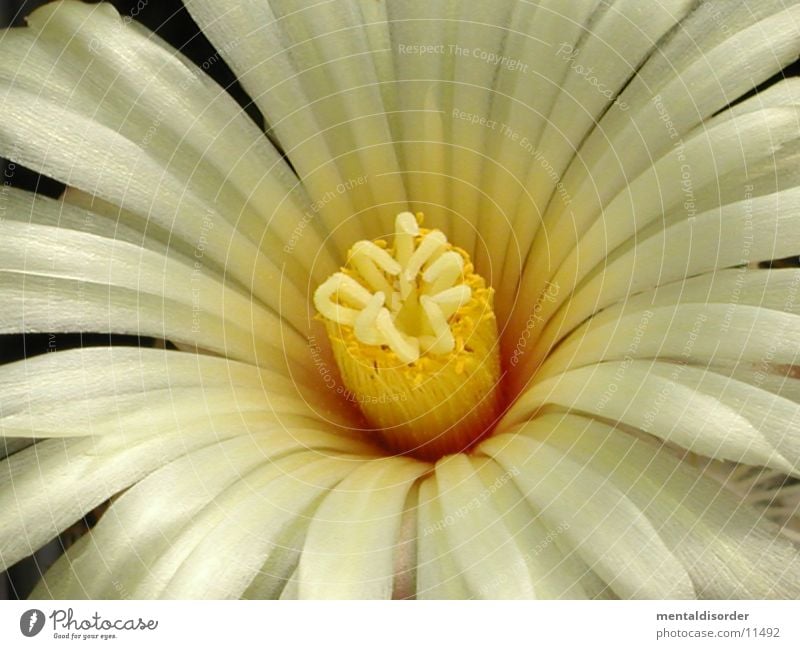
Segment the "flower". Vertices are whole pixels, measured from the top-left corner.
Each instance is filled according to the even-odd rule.
[[[800,473],[797,364],[800,270],[760,268],[757,263],[800,253],[797,82],[779,79],[757,94],[747,94],[797,58],[800,5],[783,1],[631,3],[551,3],[324,2],[301,8],[287,2],[190,0],[188,10],[236,74],[266,120],[268,138],[243,112],[198,66],[106,5],[50,3],[0,39],[0,154],[68,185],[59,202],[3,186],[0,196],[1,332],[103,332],[136,334],[170,342],[169,349],[118,347],[76,349],[0,367],[0,433],[7,441],[0,476],[0,560],[5,567],[29,554],[92,509],[110,500],[106,514],[47,573],[34,595],[58,597],[307,597],[768,598],[800,595],[799,549],[770,517],[791,518],[797,507],[779,485]],[[493,291],[480,308],[497,322],[500,383],[482,383],[503,402],[495,417],[428,457],[389,442],[363,402],[388,395],[367,389],[342,357],[332,328],[366,326],[349,348],[354,363],[382,353],[407,381],[377,412],[404,412],[406,426],[447,400],[467,415],[477,404],[458,394],[487,364],[465,373],[456,369],[473,336],[458,342],[454,317],[440,301],[409,298],[424,280],[377,255],[423,244],[409,217],[394,220],[409,209],[465,254],[447,267],[463,273],[469,264]],[[341,321],[319,322],[312,295],[354,257],[346,253],[361,239],[389,292],[330,287],[331,307],[352,309]],[[756,507],[733,479],[745,470],[768,476],[780,507]],[[394,293],[428,315],[415,339],[392,302]],[[441,348],[445,361],[410,372],[418,354],[435,356],[433,334],[454,338]],[[437,398],[429,396],[440,385],[456,386]]]

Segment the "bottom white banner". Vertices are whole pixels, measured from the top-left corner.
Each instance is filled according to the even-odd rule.
[[[0,603],[0,647],[148,647],[223,646],[239,645],[359,648],[430,647],[440,642],[452,648],[511,646],[538,647],[545,643],[581,643],[604,646],[729,646],[737,640],[747,641],[740,646],[799,647],[797,602],[732,601],[554,602],[204,602],[103,601],[19,602],[11,601]]]

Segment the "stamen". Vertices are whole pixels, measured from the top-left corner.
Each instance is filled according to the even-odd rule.
[[[382,241],[359,241],[352,246],[347,266],[322,283],[314,295],[314,302],[326,325],[335,357],[348,390],[358,396],[358,402],[367,419],[378,428],[385,442],[395,450],[431,459],[469,447],[486,432],[499,407],[499,362],[496,324],[492,308],[492,290],[475,274],[465,252],[450,245],[442,232],[418,227],[422,216],[404,212],[396,217],[393,247]]]
[[[343,273],[335,273],[326,282],[319,286],[315,293],[314,298],[316,308],[323,316],[340,324],[347,325],[353,325],[360,311],[345,307],[333,301],[334,294],[340,299],[348,301],[363,309],[369,302],[371,298],[370,293],[354,280]]]
[[[378,345],[382,344],[383,339],[381,334],[377,327],[376,321],[383,308],[385,297],[382,291],[374,294],[362,312],[355,318],[354,329],[356,337],[360,342],[369,345]]]
[[[400,265],[385,251],[372,242],[364,241],[358,241],[351,250],[350,260],[356,270],[373,290],[382,291],[387,295],[391,295],[392,289],[384,274],[395,275],[399,274],[401,270]]]
[[[403,271],[403,276],[408,282],[413,282],[423,266],[427,261],[446,246],[447,242],[446,238],[443,233],[436,231],[432,231],[423,237],[422,241],[409,260]]]
[[[455,347],[455,341],[443,312],[440,306],[434,302],[427,296],[421,296],[420,301],[421,305],[427,316],[433,330],[433,335],[429,337],[425,336],[426,351],[437,354],[443,354],[451,352]]]
[[[426,289],[427,294],[435,294],[452,287],[456,281],[462,276],[464,263],[462,257],[457,253],[453,251],[449,251],[442,254],[436,261],[429,265],[423,274],[423,280],[430,285]]]
[[[445,290],[435,295],[431,296],[432,301],[441,307],[445,317],[448,317],[457,311],[462,306],[468,303],[471,297],[471,292],[467,286],[461,285]]]
[[[464,258],[453,250],[442,252],[449,245],[443,233],[434,230],[421,235],[416,219],[409,212],[399,214],[396,220],[394,257],[385,249],[371,241],[359,241],[354,244],[349,255],[353,277],[343,272],[336,273],[319,287],[314,296],[315,304],[321,315],[339,324],[354,327],[356,339],[367,345],[385,345],[395,352],[402,363],[413,363],[418,359],[420,348],[431,354],[445,354],[451,352],[455,345],[446,320],[471,299],[471,289],[466,285],[452,286],[456,281],[463,278]],[[344,305],[359,306],[360,311]],[[388,309],[383,308],[388,296]],[[425,299],[424,303],[419,302],[421,294]],[[372,294],[364,285],[377,292]]]
[[[398,262],[402,267],[406,267],[410,258],[414,251],[414,238],[419,235],[419,226],[416,218],[411,212],[402,212],[396,218],[396,251],[395,255]]]
[[[386,343],[391,349],[400,359],[403,363],[414,363],[419,357],[419,339],[402,334],[396,327],[387,309],[381,309],[376,320],[376,325],[378,329],[383,336]]]

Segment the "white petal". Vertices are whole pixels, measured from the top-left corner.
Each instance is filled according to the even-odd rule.
[[[399,536],[400,524],[408,492],[418,477],[430,469],[430,464],[404,458],[385,458],[370,462],[355,470],[326,496],[311,522],[298,568],[299,596],[303,598],[370,599],[388,599],[392,596],[394,575],[394,552]]]
[[[307,106],[294,106],[295,110],[312,109],[324,131],[313,135],[317,140],[321,134],[329,144],[338,169],[344,178],[358,178],[368,174],[367,182],[347,189],[369,237],[384,236],[391,231],[396,215],[405,205],[406,200],[403,176],[400,171],[384,103],[385,92],[394,93],[390,78],[379,77],[362,7],[358,0],[338,0],[318,3],[298,10],[297,3],[287,0],[273,0],[271,4],[278,18],[280,30],[292,40],[286,53],[298,72],[297,80],[301,83],[307,99]],[[294,138],[285,142],[288,157],[292,159],[294,148],[302,142]],[[287,78],[273,78],[274,82],[287,83]],[[272,98],[262,97],[263,102],[272,105]],[[286,121],[298,119],[296,115],[289,114]],[[378,52],[379,57],[388,53]]]
[[[724,487],[666,449],[623,433],[602,423],[568,415],[545,416],[528,428],[527,434],[547,437],[548,443],[558,446],[576,460],[607,476],[609,480],[638,504],[657,529],[664,542],[687,569],[700,597],[716,599],[796,598],[800,587],[800,560],[795,549],[762,514],[743,503]]]
[[[534,194],[528,178],[548,160],[537,155],[540,138],[550,119],[554,119],[553,107],[561,93],[562,85],[570,82],[570,59],[561,52],[576,50],[582,41],[592,37],[593,29],[587,29],[601,14],[606,22],[615,15],[602,4],[593,0],[571,4],[568,8],[559,0],[544,0],[538,3],[514,2],[511,26],[505,30],[504,55],[509,63],[497,67],[489,126],[494,132],[487,142],[486,153],[491,161],[481,183],[486,195],[481,205],[478,224],[481,241],[475,251],[478,271],[492,279],[497,291],[497,306],[502,316],[507,312],[521,267],[540,222],[547,197]],[[623,56],[638,56],[638,48],[634,38],[628,38]],[[602,37],[612,43],[615,37],[613,33],[604,33]],[[576,112],[570,111],[571,118],[577,120]],[[627,67],[618,60],[620,71]]]
[[[566,172],[559,178],[568,201],[560,200],[555,192],[544,217],[545,226],[539,231],[523,270],[523,285],[548,279],[570,248],[566,246],[553,248],[551,240],[556,229],[582,234],[585,226],[580,220],[590,218],[633,179],[676,144],[683,135],[794,60],[800,35],[796,27],[800,14],[800,6],[787,6],[779,0],[754,3],[736,3],[717,12],[708,5],[697,5],[687,21],[671,32],[638,71],[619,98],[630,107],[628,111],[608,110],[583,142]],[[533,290],[533,296],[518,304],[518,318],[526,319],[539,292]]]
[[[713,363],[758,364],[769,358],[770,363],[791,365],[797,360],[800,343],[800,315],[740,304],[697,303],[669,306],[656,306],[646,309],[639,307],[615,309],[615,317],[602,314],[574,332],[547,359],[536,375],[538,382],[564,371],[603,361],[643,358],[682,359],[692,364],[705,366]]]
[[[484,599],[530,599],[536,596],[529,572],[525,568],[524,553],[503,521],[504,513],[496,508],[490,498],[490,493],[483,484],[466,455],[458,454],[441,459],[436,466],[436,471],[441,519],[433,524],[443,526],[458,571],[466,581],[471,592]]]
[[[522,267],[517,250],[528,251],[545,207],[551,202],[555,203],[549,210],[566,212],[564,220],[572,223],[586,216],[581,211],[573,218],[567,207],[572,197],[558,186],[566,169],[575,159],[585,137],[594,130],[606,112],[623,113],[630,108],[618,96],[646,59],[654,54],[661,40],[691,9],[692,1],[674,0],[653,4],[645,13],[637,0],[622,0],[609,5],[601,3],[588,21],[582,15],[593,3],[585,2],[565,10],[563,3],[556,5],[564,15],[558,30],[546,32],[547,49],[541,56],[545,63],[562,71],[545,92],[545,103],[536,95],[527,94],[529,122],[515,125],[515,132],[526,135],[538,157],[519,143],[503,138],[527,156],[526,175],[520,179],[526,191],[515,206],[512,202],[513,234],[505,256],[500,250],[496,257],[505,260],[498,300],[504,306],[513,297],[508,287],[514,285]],[[546,121],[531,114],[532,110],[541,110],[540,105],[549,108]],[[550,244],[547,255],[557,259],[562,250]],[[522,79],[520,83],[531,93],[538,83]],[[544,123],[531,135],[531,123]],[[585,30],[577,31],[576,26],[589,21]],[[552,109],[546,101],[554,95]],[[574,22],[572,26],[563,25],[567,21]]]
[[[465,578],[459,569],[444,528],[441,508],[438,496],[437,480],[434,473],[421,481],[419,492],[417,540],[416,598],[421,599],[451,599],[462,600],[471,598],[472,594]]]
[[[181,418],[192,418],[210,413],[260,412],[286,424],[304,422],[305,426],[323,427],[337,424],[349,429],[354,424],[340,408],[328,390],[299,392],[294,382],[273,373],[229,360],[164,350],[115,347],[78,349],[38,356],[0,367],[0,434],[26,437],[104,435],[124,436],[132,429],[165,426]]]
[[[512,570],[528,569],[538,599],[571,599],[606,598],[613,595],[606,584],[584,562],[569,541],[563,537],[564,527],[549,527],[547,521],[531,506],[511,479],[511,475],[491,458],[472,456],[471,461],[484,484],[487,495],[494,503],[496,510],[502,513],[503,521],[523,553],[523,564],[508,564]],[[493,581],[503,580],[503,573],[493,576]]]
[[[259,489],[248,480],[246,493],[241,488],[216,500],[213,506],[223,512],[223,519],[204,525],[203,538],[184,560],[160,596],[168,598],[208,598],[215,599],[239,597],[258,572],[265,571],[276,585],[281,583],[282,571],[276,572],[275,564],[278,557],[285,566],[298,562],[305,532],[315,516],[316,504],[340,481],[359,467],[369,457],[344,459],[324,458],[306,453],[293,468],[278,462],[273,473],[279,476]],[[296,529],[303,532],[289,545],[287,538],[292,536]]]
[[[554,404],[574,411],[589,413],[624,423],[702,455],[750,464],[769,466],[784,472],[800,473],[800,427],[800,405],[741,382],[684,364],[626,360],[599,364],[569,371],[538,384],[521,397],[499,425],[501,430],[529,419],[531,414],[546,404]]]
[[[595,274],[590,275],[558,312],[549,320],[536,341],[534,350],[526,354],[515,379],[518,385],[559,340],[594,313],[633,294],[667,283],[712,270],[791,255],[800,249],[800,187],[774,194],[740,201],[697,216],[694,220],[684,220],[655,233],[643,240],[631,240],[612,254]],[[750,245],[743,247],[742,243],[745,238]]]
[[[15,30],[0,42],[0,75],[8,76],[16,88],[25,88],[83,112],[140,145],[142,149],[185,183],[186,190],[210,204],[219,204],[220,213],[255,244],[267,243],[276,252],[287,242],[309,204],[298,190],[296,177],[249,118],[227,94],[192,63],[145,30],[134,28],[128,19],[121,19],[106,7],[92,9],[84,5],[51,6],[28,17],[29,30]],[[323,239],[308,237],[308,246],[318,247]],[[100,76],[112,83],[97,82]]]
[[[586,231],[577,223],[549,234],[550,250],[566,251],[565,260],[548,281],[566,289],[558,293],[555,300],[544,303],[539,315],[546,319],[573,294],[568,287],[577,286],[590,272],[598,272],[598,267],[622,243],[635,244],[651,235],[654,228],[661,229],[684,219],[691,219],[715,207],[793,187],[800,182],[796,161],[787,153],[796,148],[800,135],[800,110],[793,107],[776,107],[747,113],[735,119],[725,121],[708,130],[701,128],[687,136],[682,146],[673,147],[668,153],[626,187],[600,211],[580,215]],[[741,256],[747,255],[747,243],[741,242]],[[529,289],[535,293],[541,289],[541,282]]]
[[[756,3],[737,3],[717,12],[709,5],[696,5],[688,20],[684,21],[653,54],[632,79],[620,97],[630,106],[630,111],[608,111],[584,143],[564,181],[573,199],[569,207],[571,214],[579,215],[599,201],[604,202],[676,143],[675,132],[680,136],[795,60],[800,35],[796,27],[800,12],[800,6],[787,4],[779,0],[767,0]],[[551,217],[555,219],[561,205],[552,203]],[[665,110],[673,128],[665,126],[663,115]],[[652,101],[658,95],[660,102]]]
[[[498,135],[494,130],[455,115],[456,111],[480,118],[491,115],[494,93],[490,91],[495,83],[500,65],[480,58],[481,54],[485,55],[502,53],[509,18],[516,1],[496,0],[491,3],[454,3],[451,18],[454,22],[451,42],[463,48],[460,53],[446,52],[444,65],[448,73],[445,79],[452,88],[450,103],[444,107],[445,136],[451,146],[448,182],[450,189],[447,206],[452,212],[448,229],[454,239],[471,254],[482,248],[477,242],[480,211],[478,207],[486,196],[482,185],[484,165],[492,163],[486,154],[486,143]],[[493,223],[492,227],[503,228],[503,224]]]
[[[4,513],[0,526],[0,561],[5,568],[31,553],[86,513],[115,494],[176,457],[210,443],[247,433],[248,427],[241,414],[174,423],[170,429],[158,428],[131,431],[125,436],[112,436],[63,440],[46,440],[11,456],[0,463],[0,507]]]
[[[149,573],[158,556],[166,552],[172,542],[209,507],[219,512],[219,506],[211,503],[234,484],[244,480],[251,485],[254,469],[267,467],[278,458],[293,454],[305,457],[302,464],[314,464],[306,450],[311,448],[348,449],[348,443],[331,435],[298,430],[290,435],[261,426],[253,426],[253,434],[206,445],[179,458],[145,477],[116,499],[88,536],[83,537],[47,572],[34,595],[58,598],[79,594],[89,598],[130,598],[142,575]]]
[[[578,464],[556,448],[518,434],[496,436],[481,444],[479,451],[492,457],[507,471],[513,474],[513,479],[524,495],[552,527],[566,527],[563,534],[575,547],[578,553],[595,572],[621,597],[671,599],[694,597],[694,589],[686,571],[664,544],[656,530],[629,496],[609,483],[604,476]]]
[[[744,114],[762,109],[768,106],[795,106],[800,105],[800,79],[793,77],[789,77],[780,80],[745,100],[734,105],[706,122],[708,126]]]
[[[55,283],[63,282],[79,290],[84,286],[86,300],[99,295],[100,302],[85,307],[113,314],[114,295],[130,297],[140,296],[143,308],[148,303],[156,307],[148,313],[154,322],[161,320],[163,337],[253,361],[258,358],[279,365],[288,352],[298,362],[308,361],[307,345],[304,338],[283,319],[246,295],[225,286],[196,263],[170,257],[115,238],[113,230],[99,236],[53,225],[24,223],[25,216],[31,208],[51,223],[65,213],[71,218],[92,219],[91,214],[56,201],[9,189],[3,202],[13,213],[0,224],[0,272],[12,286],[8,300],[22,289],[27,289],[30,297],[43,299],[56,293]],[[29,306],[23,294],[19,307],[9,309],[5,316],[4,331],[11,332],[34,330],[37,325],[33,303]],[[77,306],[71,312],[55,310],[40,315],[48,321],[39,327],[57,330],[63,317],[72,322]],[[95,331],[106,331],[105,326],[138,334],[136,319],[105,323],[94,322]],[[258,335],[264,331],[281,329],[285,329],[281,341]],[[54,284],[45,295],[37,296],[36,283]],[[175,317],[192,326],[168,328]],[[76,330],[87,331],[91,324],[87,322]]]
[[[0,108],[4,117],[0,126],[0,152],[15,161],[139,214],[162,228],[216,264],[226,267],[231,278],[277,311],[280,304],[295,304],[293,317],[299,323],[306,301],[283,275],[280,266],[257,248],[265,227],[247,237],[235,227],[241,209],[231,212],[187,184],[187,174],[196,169],[193,161],[181,170],[182,155],[174,159],[170,168],[147,147],[152,138],[136,138],[112,120],[104,123],[76,99],[78,105],[33,85],[15,82],[15,69],[0,77]],[[39,38],[62,50],[74,35],[86,47],[96,39],[110,60],[143,57],[157,78],[140,103],[149,104],[151,91],[157,96],[148,110],[155,111],[160,98],[173,97],[174,88],[193,83],[196,75],[177,59],[124,26],[111,8],[68,3],[49,5],[30,17],[34,23],[49,17],[55,33],[44,32]],[[28,33],[11,32],[8,45],[34,48],[34,62],[40,50]],[[118,82],[130,81],[138,88],[143,68],[134,64]],[[238,112],[230,98],[226,98],[229,119]],[[261,164],[250,172],[261,175],[270,167]],[[207,128],[202,137],[213,139],[218,133]],[[187,121],[178,108],[174,109],[178,123]],[[152,119],[137,127],[145,130],[153,126]],[[158,106],[167,113],[173,108],[166,103]],[[105,58],[91,56],[92,64]],[[202,113],[204,96],[196,112]],[[122,50],[113,56],[114,46]],[[225,97],[219,89],[216,98]],[[198,182],[205,187],[202,176]]]
[[[264,361],[258,358],[252,342],[248,344],[240,332],[231,331],[231,341],[219,344],[225,337],[225,323],[210,317],[194,318],[191,310],[173,302],[127,290],[70,280],[53,279],[16,273],[0,272],[0,292],[9,309],[0,313],[0,332],[5,333],[52,333],[96,332],[152,337],[173,341],[190,349],[206,349],[244,361],[267,364],[274,353],[267,347]]]
[[[391,203],[405,200],[389,140],[382,99],[370,53],[370,44],[361,25],[361,16],[356,3],[324,2],[305,8],[274,2],[270,4],[251,0],[224,7],[206,0],[193,0],[186,5],[198,25],[223,54],[258,107],[318,206],[319,217],[342,255],[354,241],[391,231],[391,217],[399,211]],[[349,218],[384,202],[382,230],[378,219]]]
[[[585,598],[589,595],[583,587],[584,582],[596,592],[605,587],[576,555],[562,554],[556,540],[561,530],[549,531],[513,483],[513,474],[503,470],[491,459],[476,460],[462,454],[442,459],[436,467],[441,518],[421,530],[421,534],[428,535],[443,529],[458,575],[467,582],[470,592],[481,599],[558,598]]]
[[[682,304],[737,304],[755,306],[800,315],[800,302],[793,298],[796,291],[800,290],[800,270],[788,268],[765,269],[742,266],[734,269],[717,270],[704,274],[680,279],[674,282],[663,284],[650,291],[627,297],[624,302],[604,310],[592,317],[591,322],[606,323],[621,317],[625,313],[644,310],[654,307]]]
[[[401,168],[409,172],[404,179],[408,188],[408,197],[413,211],[423,211],[431,223],[446,230],[453,240],[459,239],[454,228],[458,228],[460,219],[454,219],[448,207],[449,197],[448,179],[451,152],[446,126],[452,91],[444,81],[450,74],[449,56],[434,53],[428,54],[415,48],[431,45],[445,48],[453,42],[457,24],[452,18],[458,6],[450,0],[433,3],[426,0],[408,0],[400,3],[385,3],[390,39],[388,45],[393,67],[391,74],[381,78],[395,80],[396,106],[389,117],[396,143]]]

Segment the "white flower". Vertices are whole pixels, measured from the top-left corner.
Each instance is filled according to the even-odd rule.
[[[69,185],[63,201],[50,200],[3,186],[0,195],[0,332],[125,332],[172,342],[178,350],[116,347],[63,351],[0,367],[0,434],[7,439],[0,469],[0,561],[4,567],[31,553],[91,509],[111,498],[109,511],[48,573],[34,595],[60,597],[488,597],[759,598],[800,596],[799,550],[777,525],[704,467],[723,461],[800,475],[797,351],[800,344],[800,270],[759,269],[757,263],[800,253],[798,80],[779,80],[755,96],[736,101],[796,58],[800,41],[800,4],[783,0],[728,2],[529,2],[329,1],[302,7],[287,1],[192,2],[188,10],[234,71],[266,120],[268,138],[200,68],[109,7],[59,1],[0,37],[0,154]],[[383,392],[350,392],[354,371],[344,359],[341,379],[311,299],[359,240],[391,239],[397,213],[416,211],[466,254],[447,268],[470,263],[494,290],[501,386],[480,388],[500,400],[497,420],[445,441],[433,456],[368,425],[381,412],[425,414],[448,402],[466,415],[477,406],[467,395],[472,375],[448,360],[440,376],[422,362],[438,348],[450,361],[467,348],[449,311],[419,298],[428,320],[416,339],[401,325],[406,276],[392,266],[352,308],[371,312],[350,360],[382,354],[409,372],[420,353],[419,391],[409,387],[376,409]],[[385,303],[395,324],[374,319]],[[408,436],[431,430],[410,423]]]

